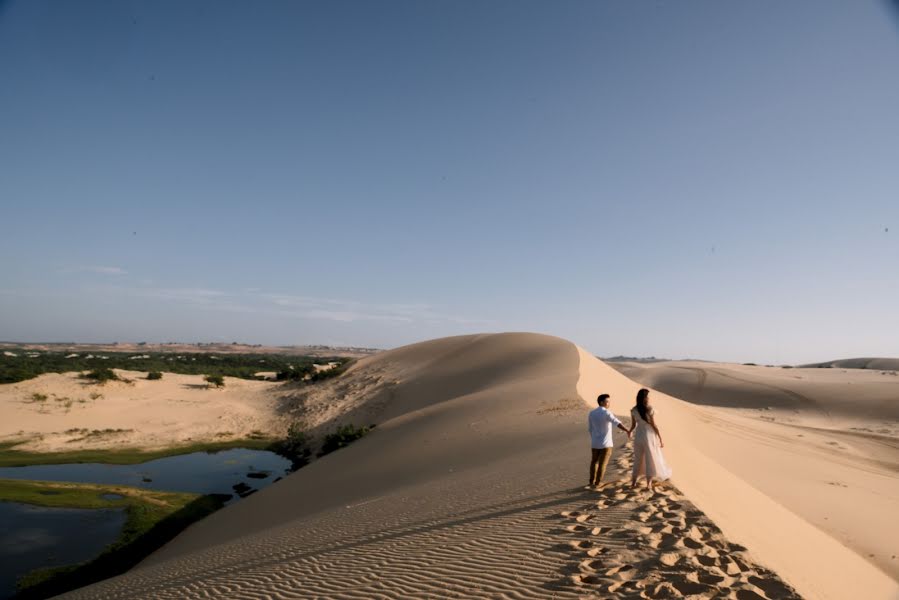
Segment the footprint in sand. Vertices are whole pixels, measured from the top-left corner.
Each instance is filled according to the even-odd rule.
[[[659,558],[659,562],[663,565],[667,567],[672,567],[676,565],[683,559],[682,555],[676,552],[668,552],[662,553]]]
[[[791,595],[791,590],[785,585],[772,577],[764,578],[756,576],[750,576],[747,581],[761,590],[770,598],[776,598],[787,597]]]
[[[700,595],[705,598],[710,597],[718,590],[715,587],[695,581],[690,580],[690,575],[683,578],[673,578],[670,582],[673,587],[683,596]],[[694,577],[698,578],[697,574],[690,574]]]
[[[603,579],[599,576],[595,574],[588,574],[586,575],[573,575],[572,579],[576,585],[588,585],[593,586],[600,585],[604,583]]]

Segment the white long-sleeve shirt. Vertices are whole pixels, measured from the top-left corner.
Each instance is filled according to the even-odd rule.
[[[613,428],[622,424],[609,410],[601,406],[591,411],[588,415],[588,428],[591,438],[592,448],[609,448],[613,447]]]

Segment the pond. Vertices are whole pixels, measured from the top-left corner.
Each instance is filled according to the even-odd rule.
[[[0,468],[0,479],[9,479],[127,485],[146,489],[204,494],[234,494],[229,502],[233,502],[269,485],[290,471],[292,462],[272,452],[246,449],[232,449],[211,453],[203,452],[167,457],[133,465],[84,464],[41,465]],[[125,521],[124,511],[120,509],[93,509],[47,508],[11,502],[0,502],[0,600],[10,597],[14,591],[16,578],[36,568],[68,565],[92,559],[117,538]],[[121,499],[120,495],[108,493],[101,496],[109,500]],[[53,494],[52,489],[40,493]]]
[[[244,496],[268,485],[278,478],[288,473],[292,462],[270,451],[243,449],[231,449],[213,453],[201,452],[167,457],[132,465],[117,465],[93,463],[81,464],[39,465],[20,467],[0,467],[0,478],[124,485],[164,491],[230,494],[240,493]]]
[[[89,560],[100,554],[104,548],[115,541],[126,519],[124,509],[95,509],[49,508],[9,502],[0,502],[0,580],[0,599],[10,598],[14,595],[16,578],[37,568],[70,565]]]

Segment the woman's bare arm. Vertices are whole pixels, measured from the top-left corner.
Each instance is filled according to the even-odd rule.
[[[656,433],[658,435],[661,447],[664,447],[664,445],[660,431],[656,423],[655,424],[654,414],[650,413],[647,416],[647,421],[652,427]]]

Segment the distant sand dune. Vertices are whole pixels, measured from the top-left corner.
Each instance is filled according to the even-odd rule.
[[[877,370],[888,370],[899,371],[899,358],[853,358],[849,359],[842,359],[817,363],[802,365],[803,368],[843,368]]]

